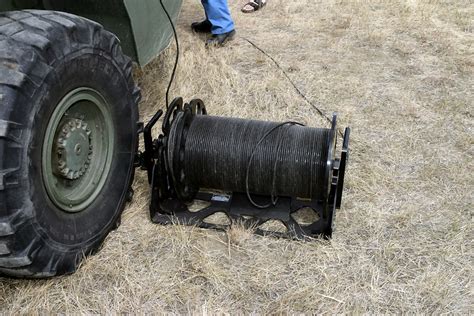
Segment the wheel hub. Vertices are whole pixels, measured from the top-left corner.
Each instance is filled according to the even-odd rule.
[[[115,131],[110,109],[111,107],[100,93],[87,87],[80,87],[70,92],[58,103],[49,120],[48,126],[45,132],[42,157],[42,168],[45,187],[52,202],[61,210],[68,213],[80,212],[90,206],[99,195],[107,180],[112,163],[113,154],[115,146]]]
[[[56,172],[62,177],[71,180],[76,180],[83,176],[89,166],[93,153],[91,139],[92,134],[86,122],[78,118],[65,120],[55,141],[58,157],[57,161]]]

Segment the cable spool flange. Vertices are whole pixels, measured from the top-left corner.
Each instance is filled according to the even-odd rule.
[[[206,115],[206,110],[202,101],[198,99],[194,99],[188,104],[182,105],[182,99],[178,98],[173,101],[171,105],[173,116],[165,116],[164,126],[168,132],[167,151],[167,166],[172,179],[172,184],[179,199],[185,201],[191,201],[199,190],[189,179],[186,174],[184,162],[185,152],[185,144],[190,126],[193,120],[196,115]]]

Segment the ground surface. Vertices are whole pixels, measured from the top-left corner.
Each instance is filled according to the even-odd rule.
[[[226,48],[208,51],[203,48],[203,38],[190,33],[188,25],[202,16],[199,2],[187,0],[179,21],[182,56],[172,96],[200,97],[207,103],[209,112],[214,114],[273,120],[298,120],[313,126],[327,126],[325,121],[300,97],[275,65],[241,37],[252,40],[274,57],[306,96],[326,113],[339,112],[340,124],[352,126],[352,152],[343,207],[337,215],[337,232],[332,240],[306,243],[257,237],[241,231],[228,234],[180,227],[163,227],[150,224],[147,213],[148,189],[143,173],[135,180],[136,196],[124,214],[122,226],[107,239],[101,252],[85,261],[76,274],[51,280],[29,281],[0,279],[0,312],[163,312],[186,313],[245,312],[274,313],[315,312],[442,312],[473,313],[473,253],[474,55],[474,5],[469,1],[366,1],[271,0],[264,10],[250,16],[239,13],[240,2],[230,0],[239,36]],[[143,89],[142,115],[145,120],[162,105],[174,51],[170,50],[137,75]]]

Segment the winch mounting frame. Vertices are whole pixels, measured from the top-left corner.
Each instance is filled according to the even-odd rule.
[[[183,184],[179,182],[173,174],[173,166],[169,166],[168,153],[168,138],[173,121],[179,116],[184,122],[183,115],[188,118],[194,115],[207,115],[206,108],[201,100],[196,99],[183,105],[183,98],[176,98],[170,105],[163,119],[162,132],[157,139],[152,140],[152,130],[164,113],[161,109],[151,119],[139,132],[143,133],[145,150],[137,155],[137,165],[147,172],[149,182],[151,186],[150,217],[152,222],[163,225],[175,224],[188,225],[225,231],[234,225],[240,225],[253,230],[256,234],[295,239],[310,239],[316,237],[330,238],[335,229],[334,222],[336,210],[340,208],[341,204],[345,171],[349,155],[349,146],[350,128],[345,128],[340,159],[336,158],[333,153],[328,165],[329,185],[328,196],[323,200],[300,199],[291,197],[279,197],[277,204],[264,209],[258,208],[251,204],[246,194],[242,192],[219,192],[197,191],[192,194],[185,194]],[[308,207],[317,214],[317,219],[311,223],[300,224],[293,215],[300,210]],[[286,228],[286,232],[262,230],[262,225],[273,220],[281,222]],[[224,213],[229,219],[228,224],[218,224],[207,222],[206,219],[217,213]],[[334,151],[337,134],[336,123],[336,115],[333,115],[331,134],[334,139],[334,147],[330,149]],[[206,206],[196,210],[191,210],[191,205],[196,201],[205,202]],[[256,195],[252,198],[259,201],[269,200],[267,196]],[[180,124],[183,129],[185,124]]]

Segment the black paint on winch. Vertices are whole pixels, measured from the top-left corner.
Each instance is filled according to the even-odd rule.
[[[159,111],[144,129],[145,151],[141,156],[140,165],[147,170],[152,188],[150,211],[153,222],[163,224],[177,223],[209,228],[225,229],[236,223],[255,228],[256,233],[267,233],[258,227],[270,220],[278,220],[284,224],[287,231],[273,234],[278,236],[296,238],[321,235],[328,237],[332,234],[335,209],[340,207],[348,149],[350,129],[346,128],[344,136],[341,157],[335,157],[337,132],[335,114],[330,129],[307,127],[295,122],[280,123],[232,118],[208,116],[202,100],[194,100],[184,106],[182,98],[177,98],[171,104],[164,117],[162,134],[152,142],[151,130],[163,113]],[[309,208],[319,215],[314,222],[302,224],[297,221],[294,215],[303,208]],[[224,212],[230,220],[230,225],[209,224],[204,219],[218,212]],[[195,200],[207,201],[208,205],[197,211],[190,211],[189,206]]]

